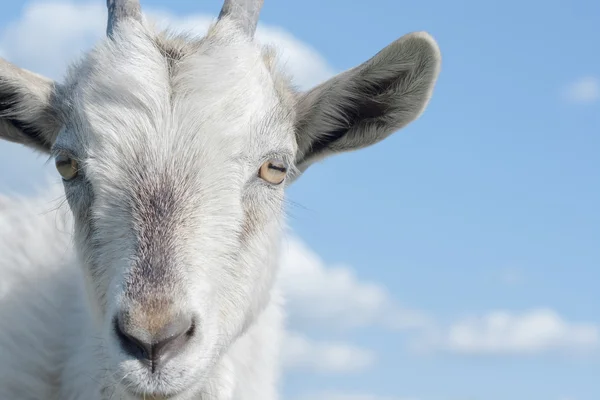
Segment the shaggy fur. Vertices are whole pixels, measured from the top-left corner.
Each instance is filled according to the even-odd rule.
[[[260,48],[252,39],[260,4],[227,1],[220,18],[204,38],[189,38],[156,31],[145,22],[135,1],[109,0],[108,37],[71,68],[64,83],[52,82],[0,59],[0,137],[57,156],[78,161],[78,176],[36,199],[0,198],[0,355],[0,398],[18,400],[132,400],[136,399],[211,400],[274,400],[278,398],[278,351],[283,329],[281,298],[275,286],[285,190],[309,165],[331,154],[358,149],[377,143],[420,116],[429,100],[439,71],[440,57],[436,42],[426,33],[409,34],[392,43],[367,62],[337,76],[306,93],[297,93],[275,67],[272,50]],[[116,318],[127,315],[127,329],[140,337],[151,337],[178,317],[190,318],[193,328],[184,349],[154,369],[124,350],[115,327]],[[257,172],[269,161],[286,167],[289,175],[281,185],[269,182]],[[61,197],[67,204],[52,210]]]

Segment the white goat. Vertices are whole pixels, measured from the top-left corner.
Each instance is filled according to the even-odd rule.
[[[108,36],[69,70],[65,83],[56,83],[0,59],[0,137],[54,155],[69,211],[45,213],[56,193],[33,200],[3,198],[0,211],[0,400],[85,400],[132,399],[273,400],[278,398],[278,348],[283,329],[280,299],[275,289],[284,189],[312,163],[332,154],[358,149],[377,143],[418,117],[427,105],[439,72],[440,56],[436,43],[427,33],[413,33],[398,39],[362,65],[342,73],[305,93],[294,91],[276,66],[272,53],[252,40],[263,0],[226,0],[218,19],[204,38],[197,39],[156,31],[145,22],[136,0],[108,0]]]

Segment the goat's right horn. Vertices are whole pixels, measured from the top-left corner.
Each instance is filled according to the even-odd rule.
[[[124,20],[131,18],[136,20],[141,21],[142,17],[141,12],[141,8],[139,0],[107,0],[108,15],[107,28],[107,36],[111,37],[116,26],[116,25]]]
[[[225,0],[224,4],[219,15],[219,19],[225,16],[228,16],[236,21],[245,32],[251,37],[254,35],[258,22],[260,12],[264,2],[264,0]]]

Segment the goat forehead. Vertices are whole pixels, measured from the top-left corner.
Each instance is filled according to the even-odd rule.
[[[260,152],[278,149],[294,152],[294,146],[291,109],[281,102],[269,71],[257,46],[243,41],[226,41],[219,43],[209,40],[200,41],[190,48],[194,50],[174,62],[167,59],[154,38],[134,31],[129,33],[127,41],[115,44],[108,42],[98,47],[73,74],[74,85],[72,130],[77,138],[91,155],[106,162],[129,163],[143,159],[153,162],[158,158],[179,157],[196,162],[223,161],[241,153]]]

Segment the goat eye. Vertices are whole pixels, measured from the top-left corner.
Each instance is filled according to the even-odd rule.
[[[278,185],[282,183],[286,176],[287,172],[287,168],[284,163],[278,161],[270,160],[262,165],[259,170],[259,176],[264,180],[274,185]]]
[[[65,155],[58,155],[55,160],[55,166],[59,173],[65,181],[71,180],[77,176],[78,172],[78,164],[76,160],[72,158]]]

